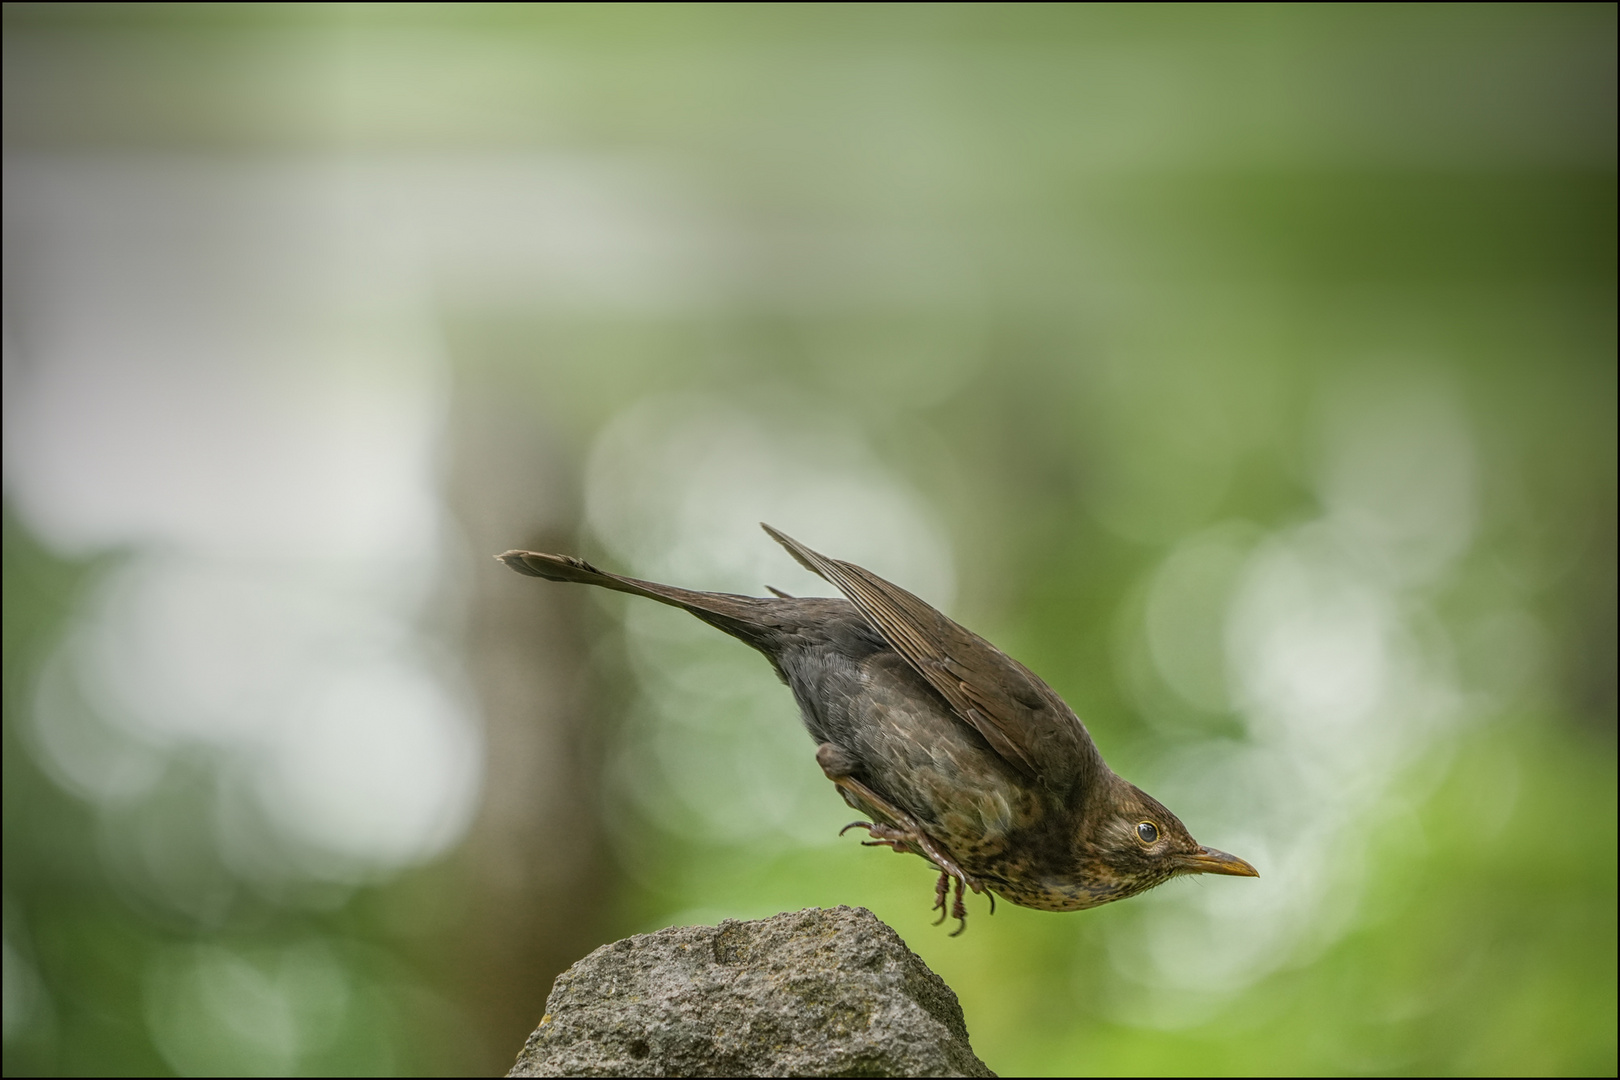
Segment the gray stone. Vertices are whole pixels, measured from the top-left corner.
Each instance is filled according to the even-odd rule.
[[[864,908],[807,909],[756,921],[725,920],[718,926],[679,927],[623,939],[595,950],[557,978],[540,1024],[527,1041],[509,1076],[994,1076],[971,1050],[960,1005],[953,991],[889,927]]]

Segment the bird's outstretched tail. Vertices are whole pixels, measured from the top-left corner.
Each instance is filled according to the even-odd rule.
[[[732,594],[689,590],[614,574],[599,569],[583,559],[564,555],[512,550],[495,557],[518,573],[550,580],[588,584],[648,598],[668,605],[682,608],[722,630],[754,645],[759,636],[757,628],[759,607],[777,601]]]
[[[658,599],[662,599],[645,588],[647,584],[602,571],[583,559],[571,556],[514,550],[510,550],[495,557],[508,567],[522,574],[553,580],[590,584]]]

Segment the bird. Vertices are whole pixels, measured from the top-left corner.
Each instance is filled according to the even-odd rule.
[[[1022,664],[906,590],[853,563],[829,558],[763,522],[761,527],[800,563],[836,588],[842,597],[795,597],[767,585],[769,598],[690,590],[609,573],[573,556],[512,550],[495,557],[518,573],[549,580],[594,585],[678,607],[761,652],[795,696],[820,769],[863,819],[844,827],[866,829],[864,844],[922,856],[937,869],[933,909],[958,921],[952,937],[966,929],[965,889],[1015,904],[1044,911],[1078,911],[1134,896],[1179,876],[1205,874],[1258,877],[1256,867],[1232,854],[1199,844],[1171,810],[1109,769],[1083,722],[1051,687]]]

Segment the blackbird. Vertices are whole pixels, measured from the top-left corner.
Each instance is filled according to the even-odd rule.
[[[1259,875],[1247,861],[1197,843],[1173,812],[1107,767],[1082,721],[1048,685],[1028,669],[911,593],[852,563],[828,558],[764,524],[798,562],[836,587],[845,598],[793,597],[771,587],[772,598],[693,591],[607,573],[576,557],[513,550],[497,557],[514,571],[551,580],[592,584],[678,607],[762,652],[794,694],[821,768],[851,806],[871,819],[845,827],[867,829],[867,844],[920,855],[938,868],[934,909],[965,926],[964,887],[1015,903],[1049,912],[1086,909],[1141,893],[1181,874]]]

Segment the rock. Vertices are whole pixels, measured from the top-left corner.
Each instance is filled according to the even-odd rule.
[[[683,927],[630,937],[596,949],[557,978],[539,1026],[528,1039],[509,1076],[994,1076],[970,1048],[961,1008],[953,991],[915,955],[893,930],[865,909],[843,906],[786,913],[764,920]]]

